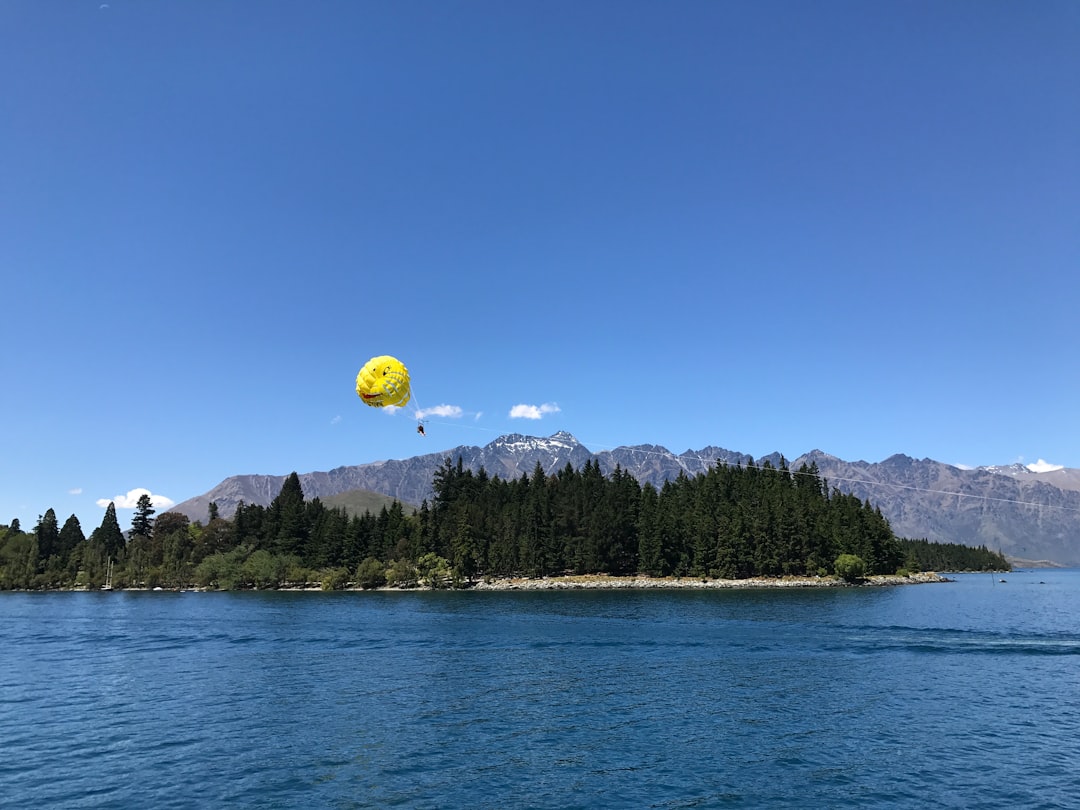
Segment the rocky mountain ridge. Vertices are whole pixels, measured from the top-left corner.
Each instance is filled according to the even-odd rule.
[[[928,459],[917,460],[900,453],[877,463],[845,461],[817,449],[787,462],[793,472],[803,464],[814,464],[830,486],[878,505],[898,536],[974,545],[999,550],[1023,564],[1055,562],[1064,565],[1080,565],[1080,470],[1065,468],[1037,473],[1018,465],[965,469]],[[537,464],[549,475],[569,464],[576,469],[594,459],[607,474],[619,466],[642,482],[658,486],[682,473],[693,476],[716,464],[781,463],[780,453],[756,459],[749,455],[711,446],[676,454],[659,445],[639,445],[592,453],[569,433],[562,431],[545,438],[515,434],[502,435],[483,447],[463,446],[401,460],[385,460],[298,475],[306,498],[324,497],[358,489],[382,493],[414,506],[431,498],[434,471],[448,458],[474,471],[484,468],[490,475],[508,479],[532,474]],[[267,506],[279,492],[285,475],[237,475],[226,479],[206,493],[173,507],[194,520],[205,521],[212,500],[223,517],[231,516],[240,502]]]

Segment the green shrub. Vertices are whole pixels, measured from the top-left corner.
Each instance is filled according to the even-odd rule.
[[[387,584],[394,587],[403,588],[413,588],[417,586],[419,577],[416,567],[406,560],[397,560],[391,562],[390,566],[386,572]]]
[[[420,583],[434,589],[447,588],[452,582],[452,576],[448,560],[431,552],[421,555],[416,566]]]
[[[374,589],[384,586],[387,582],[386,572],[383,564],[377,559],[373,557],[368,557],[359,564],[355,578],[357,585],[363,589]]]
[[[223,590],[232,590],[237,588],[241,581],[241,567],[248,553],[247,549],[241,546],[224,553],[218,552],[203,559],[195,569],[194,576],[196,583],[204,586],[213,587]]]
[[[325,591],[333,590],[334,591],[346,589],[350,579],[348,570],[342,567],[327,570],[322,574],[321,581],[321,589]]]
[[[836,575],[848,582],[855,582],[860,580],[864,577],[866,569],[865,563],[860,557],[850,554],[841,554],[837,558],[834,564],[834,570]]]
[[[260,549],[253,552],[243,563],[241,567],[241,574],[244,580],[252,584],[258,589],[277,588],[284,577],[285,562],[264,549]]]

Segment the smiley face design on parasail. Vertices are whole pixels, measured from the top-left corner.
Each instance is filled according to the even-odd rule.
[[[362,367],[356,378],[356,392],[365,404],[372,407],[403,406],[410,400],[410,384],[408,370],[400,361],[391,356],[384,355],[373,357]]]

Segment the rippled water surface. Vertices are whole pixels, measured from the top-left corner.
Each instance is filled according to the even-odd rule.
[[[0,593],[0,798],[3,807],[481,807],[1076,807],[1080,791],[1080,571],[1043,571],[958,576],[953,583],[875,589],[424,593]]]

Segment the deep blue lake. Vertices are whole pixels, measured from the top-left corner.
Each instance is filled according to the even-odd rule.
[[[1080,571],[1039,570],[998,575],[956,575],[956,582],[884,588],[667,591],[240,593],[0,593],[0,806],[23,808],[247,807],[252,808],[893,807],[1074,808],[1080,800]]]

